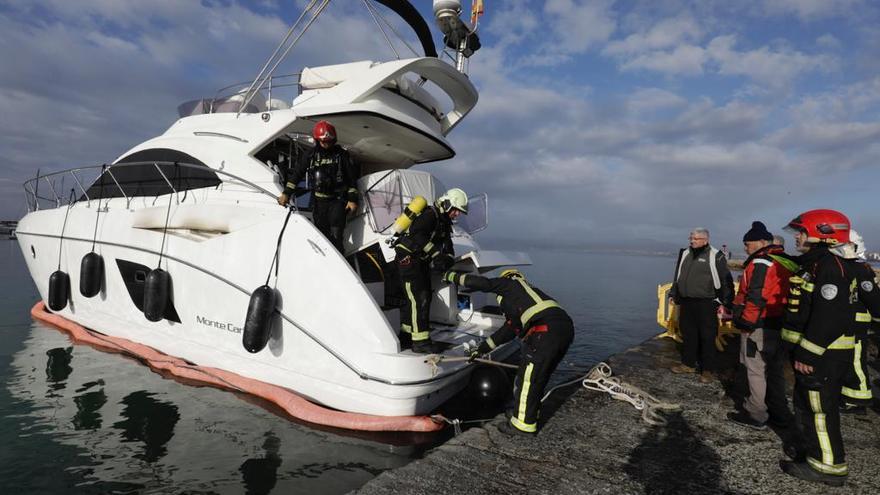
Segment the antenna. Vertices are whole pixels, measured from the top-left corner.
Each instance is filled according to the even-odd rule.
[[[433,9],[436,22],[438,27],[444,35],[444,42],[447,47],[456,51],[456,70],[466,74],[466,60],[478,50],[481,46],[476,30],[476,26],[472,27],[461,18],[462,9],[460,0],[433,0]],[[476,2],[474,11],[482,13],[482,0],[473,0]],[[475,20],[479,18],[478,14],[471,17]]]

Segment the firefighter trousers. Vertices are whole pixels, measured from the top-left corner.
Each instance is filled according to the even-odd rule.
[[[813,373],[806,375],[795,372],[794,404],[804,436],[807,460],[811,468],[824,474],[844,476],[848,473],[840,425],[840,413],[839,409],[842,383],[853,361],[852,349],[842,350],[827,349],[823,355],[819,364],[814,367]]]
[[[331,243],[340,253],[343,253],[343,236],[346,220],[345,200],[333,198],[331,199],[319,198],[315,198],[313,209],[313,222],[315,226]]]
[[[401,330],[409,334],[413,342],[429,340],[430,335],[429,318],[430,314],[431,288],[429,264],[425,261],[411,256],[406,256],[397,260],[398,269],[405,299],[400,311]]]
[[[514,384],[514,408],[510,421],[513,426],[522,431],[532,433],[536,432],[542,396],[550,377],[567,351],[573,339],[574,332],[572,320],[566,316],[558,316],[534,324],[532,329],[544,327],[544,331],[533,331],[524,339],[523,356]]]
[[[841,391],[843,401],[847,404],[862,406],[871,406],[873,397],[867,366],[867,335],[855,335],[855,346],[853,352],[853,358],[843,382],[843,386]]]

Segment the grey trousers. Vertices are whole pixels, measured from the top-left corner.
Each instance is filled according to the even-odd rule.
[[[740,351],[740,362],[746,367],[750,394],[743,403],[743,408],[754,420],[764,423],[772,416],[775,421],[782,422],[787,422],[791,420],[792,415],[789,409],[785,391],[785,385],[783,371],[785,359],[779,330],[767,330],[759,328],[750,333],[742,332]]]

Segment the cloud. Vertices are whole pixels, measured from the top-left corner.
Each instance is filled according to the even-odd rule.
[[[816,71],[823,72],[832,72],[837,66],[837,61],[832,57],[825,55],[816,55],[810,56],[798,51],[786,48],[773,49],[766,46],[754,50],[740,51],[735,49],[736,37],[732,35],[724,35],[712,39],[707,46],[707,54],[718,66],[718,72],[723,75],[738,75],[745,76],[765,85],[779,87],[787,84],[793,79],[805,73]]]
[[[856,13],[869,4],[864,0],[764,0],[763,6],[766,12],[771,15],[794,15],[803,21],[814,21],[834,17],[847,17]]]

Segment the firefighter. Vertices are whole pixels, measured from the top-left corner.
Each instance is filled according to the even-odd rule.
[[[430,354],[439,350],[430,339],[429,314],[432,294],[431,285],[431,272],[443,273],[454,265],[454,253],[451,235],[453,222],[460,214],[467,214],[468,198],[464,191],[454,187],[437,199],[434,204],[426,207],[415,217],[407,230],[403,232],[394,244],[396,261],[403,290],[406,297],[400,314],[401,326],[401,343],[405,346],[407,338],[412,341],[412,352]]]
[[[839,407],[842,383],[852,363],[854,345],[853,326],[858,298],[855,261],[839,257],[829,248],[849,242],[850,223],[846,216],[834,210],[821,209],[804,212],[789,223],[785,230],[794,232],[796,247],[803,254],[797,258],[800,268],[790,280],[790,289],[781,337],[792,347],[795,375],[794,401],[805,437],[805,458],[781,462],[781,469],[792,477],[842,487],[848,473],[840,427]]]
[[[863,239],[855,230],[850,229],[850,244],[842,245],[840,249],[833,249],[840,252],[843,257],[854,260],[857,268],[858,298],[854,324],[854,344],[853,359],[843,383],[841,412],[861,415],[866,414],[866,407],[871,405],[873,397],[868,379],[867,360],[868,356],[867,347],[868,342],[867,338],[872,322],[872,316],[880,316],[880,289],[878,289],[876,276],[872,268],[865,260],[865,248]]]
[[[572,342],[574,331],[572,319],[557,303],[541,290],[529,284],[519,270],[509,269],[502,272],[497,279],[452,271],[443,276],[446,281],[472,290],[495,293],[500,307],[507,319],[504,325],[478,346],[471,354],[472,360],[519,336],[523,341],[524,357],[519,367],[514,386],[514,410],[509,421],[502,424],[498,429],[507,434],[536,434],[541,402],[546,384]]]
[[[285,187],[277,202],[283,206],[287,205],[297,185],[306,176],[308,180],[308,187],[312,195],[311,202],[314,225],[334,246],[339,252],[343,253],[343,235],[347,214],[356,210],[359,196],[356,184],[359,174],[357,167],[346,150],[337,144],[337,135],[334,126],[323,120],[314,125],[312,134],[317,144],[313,150],[301,156],[295,165],[288,170]]]

